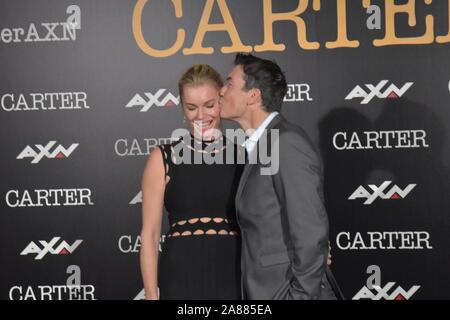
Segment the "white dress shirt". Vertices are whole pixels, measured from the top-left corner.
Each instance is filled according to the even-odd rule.
[[[267,117],[254,132],[243,144],[242,146],[246,148],[248,154],[250,154],[252,150],[254,150],[255,147],[259,139],[264,132],[264,131],[269,124],[275,116],[279,114],[279,113],[275,111],[276,112],[271,112]]]

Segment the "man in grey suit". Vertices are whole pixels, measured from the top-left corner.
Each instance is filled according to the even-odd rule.
[[[286,121],[279,113],[287,88],[285,77],[279,66],[272,61],[261,59],[249,54],[236,54],[235,65],[220,93],[221,117],[237,121],[249,136],[244,145],[250,159],[257,160],[259,153],[263,148],[278,165],[271,169],[271,174],[264,174],[264,164],[254,160],[246,164],[239,185],[236,197],[236,206],[238,221],[241,228],[242,244],[241,269],[242,273],[242,287],[244,299],[281,299],[292,300],[315,299],[332,299],[341,298],[341,293],[327,265],[328,245],[328,220],[323,201],[321,162],[309,139],[302,129]]]

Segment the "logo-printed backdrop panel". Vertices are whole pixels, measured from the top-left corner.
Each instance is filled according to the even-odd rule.
[[[139,262],[141,210],[140,178],[148,155],[156,144],[165,142],[174,128],[184,127],[176,82],[184,70],[196,63],[209,63],[226,76],[236,51],[251,52],[277,61],[286,72],[289,86],[282,113],[309,133],[323,157],[325,197],[329,218],[334,271],[348,299],[413,299],[448,298],[450,256],[448,251],[449,209],[449,85],[450,1],[403,1],[401,7],[394,0],[350,1],[191,0],[113,1],[2,1],[0,13],[0,136],[2,149],[0,161],[1,250],[0,297],[6,299],[143,299]],[[228,121],[223,127],[235,127]]]

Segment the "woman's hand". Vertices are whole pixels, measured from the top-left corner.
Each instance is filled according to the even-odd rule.
[[[327,265],[330,266],[332,262],[331,257],[332,257],[331,254],[331,249],[330,240],[329,243],[329,248],[327,260]]]

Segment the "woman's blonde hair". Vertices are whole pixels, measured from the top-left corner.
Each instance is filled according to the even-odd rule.
[[[212,84],[219,89],[223,86],[223,82],[221,77],[219,73],[213,68],[209,65],[205,64],[199,64],[191,67],[182,75],[178,82],[178,87],[181,101],[183,94],[184,88],[188,86],[195,86],[202,85],[208,83]]]

